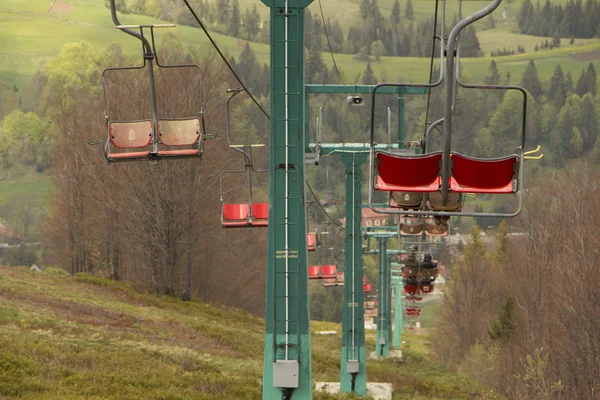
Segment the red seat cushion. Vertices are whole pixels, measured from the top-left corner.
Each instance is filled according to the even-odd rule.
[[[230,203],[223,203],[222,208],[223,224],[225,227],[226,223],[235,222],[243,222],[243,225],[234,225],[230,224],[226,226],[242,226],[247,224],[247,219],[249,215],[249,205],[245,203],[238,204]]]
[[[150,151],[145,151],[141,152],[134,152],[116,153],[112,153],[108,156],[113,159],[131,159],[146,158],[150,156]]]
[[[371,292],[372,290],[372,284],[363,284],[363,288],[364,292]]]
[[[324,265],[322,266],[321,267],[321,274],[323,278],[336,278],[336,266],[334,265]]]
[[[159,156],[195,156],[199,155],[200,151],[197,149],[186,149],[182,150],[160,150],[158,153]]]
[[[320,277],[320,266],[309,266],[308,269],[308,275],[309,279],[319,279]]]
[[[513,184],[513,180],[515,175],[515,167],[518,163],[519,157],[515,155],[499,159],[478,159],[467,157],[456,153],[451,154],[452,166],[452,175],[450,181],[450,190],[457,192],[502,194],[507,194],[516,192],[516,188]]]
[[[267,202],[259,202],[257,203],[252,203],[252,214],[253,218],[257,219],[268,220],[269,214],[269,203]]]
[[[442,152],[430,153],[432,154],[409,156],[399,156],[382,153],[377,154],[379,174],[377,184],[377,190],[394,191],[417,192],[431,192],[439,190],[440,186],[440,162],[442,158]]]

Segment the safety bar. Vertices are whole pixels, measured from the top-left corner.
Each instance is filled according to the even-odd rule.
[[[124,29],[146,28],[169,28],[176,27],[176,25],[174,24],[149,24],[145,25],[116,25],[115,28],[123,30]]]

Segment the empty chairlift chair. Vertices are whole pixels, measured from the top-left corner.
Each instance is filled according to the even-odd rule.
[[[137,26],[139,32],[130,30],[131,26],[116,25],[120,30],[139,39],[143,45],[143,64],[139,66],[106,68],[102,73],[105,115],[108,136],[104,149],[105,158],[110,162],[183,158],[197,158],[202,155],[204,137],[203,132],[202,91],[200,66],[193,64],[171,65],[161,65],[155,50],[154,29],[175,25],[159,25]],[[149,30],[149,41],[143,34]],[[113,17],[116,24],[119,22]]]
[[[519,157],[517,154],[506,157],[491,159],[478,159],[466,156],[456,153],[451,153],[452,167],[452,174],[450,178],[450,190],[455,192],[468,193],[508,194],[517,192],[517,183],[519,167]]]
[[[221,222],[223,227],[245,227],[250,225],[249,216],[249,205],[245,203],[237,204],[239,203],[222,203],[222,207]]]
[[[165,120],[167,119],[158,120],[158,137],[161,147],[158,152],[159,157],[182,158],[200,155],[200,149],[202,137],[201,134],[201,123],[199,118],[188,118],[186,119],[175,119]]]
[[[243,150],[236,148],[234,150],[244,155],[245,163],[244,169],[236,170],[223,170],[220,174],[220,197],[222,205],[222,214],[221,218],[223,227],[267,227],[269,218],[269,202],[257,202],[253,201],[252,176],[253,172],[266,172],[262,170],[255,170],[252,165],[251,157]],[[247,193],[246,201],[240,202],[227,202],[223,200],[226,195],[224,180],[225,175],[237,175],[246,174],[248,192]],[[232,187],[239,187],[239,182],[236,182]]]
[[[258,203],[252,203],[252,223],[251,221],[252,226],[264,226],[262,227],[268,226],[269,208],[269,203],[265,202],[260,202]]]
[[[321,270],[320,266],[308,266],[308,278],[311,279],[320,279],[321,277],[320,270]]]
[[[442,159],[442,153],[440,152],[423,155],[415,155],[393,154],[385,152],[379,152],[376,154],[378,175],[376,185],[376,189],[384,191],[399,192],[434,192],[440,190],[440,163]]]

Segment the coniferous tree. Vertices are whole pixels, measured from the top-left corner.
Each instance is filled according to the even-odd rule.
[[[231,36],[235,37],[239,36],[241,20],[240,9],[238,0],[232,0],[233,5],[232,7],[230,25],[230,30]]]
[[[501,77],[496,63],[494,59],[490,63],[488,70],[489,70],[490,75],[485,77],[484,81],[486,85],[499,85]]]
[[[593,96],[596,96],[597,92],[597,76],[594,65],[591,61],[587,69],[585,76],[585,80],[584,84],[586,88],[586,92],[592,93]]]
[[[376,78],[375,77],[370,63],[369,64],[368,62],[365,70],[363,74],[363,83],[366,85],[375,85],[378,83]]]
[[[360,6],[360,14],[362,19],[365,20],[371,16],[372,14],[372,6],[370,0],[362,0]]]
[[[534,61],[530,60],[523,74],[521,81],[521,86],[527,89],[531,93],[534,98],[540,97],[543,93],[541,84]]]
[[[600,128],[598,120],[598,116],[596,113],[596,107],[595,100],[591,93],[587,93],[582,99],[581,107],[580,126],[581,131],[584,138],[584,148],[588,149],[596,143]]]
[[[400,7],[399,0],[395,0],[391,13],[391,21],[394,25],[398,25],[400,22],[401,11]]]
[[[576,84],[575,89],[575,93],[579,95],[579,96],[583,96],[586,92],[585,79],[586,81],[586,73],[584,69],[582,69]]]
[[[565,80],[564,73],[559,63],[555,68],[552,76],[550,82],[550,86],[547,95],[550,100],[554,100],[557,93],[561,88],[564,88]]]
[[[408,0],[406,5],[405,14],[406,19],[411,20],[411,22],[414,18],[414,14],[412,2],[411,0]]]
[[[216,1],[217,11],[217,19],[218,23],[225,25],[226,24],[230,21],[230,15],[231,11],[230,4],[229,0],[218,0]]]

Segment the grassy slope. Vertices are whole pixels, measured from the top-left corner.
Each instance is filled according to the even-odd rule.
[[[4,0],[0,6],[0,79],[23,86],[40,65],[58,52],[65,43],[80,40],[87,40],[99,49],[113,42],[119,43],[127,53],[133,54],[140,49],[137,41],[115,30],[102,0],[73,0],[76,8],[66,16],[47,14],[48,2],[40,0]],[[509,16],[505,21],[498,16],[496,29],[479,32],[480,41],[486,54],[499,47],[516,48],[520,43],[529,52],[521,56],[497,58],[501,73],[509,72],[514,77],[519,77],[528,60],[535,58],[541,75],[547,78],[558,62],[576,76],[591,60],[597,63],[600,58],[600,40],[577,40],[573,46],[569,46],[566,40],[558,51],[532,52],[533,47],[545,39],[516,34],[514,15],[520,5],[519,0],[505,6]],[[415,58],[400,58],[382,57],[382,66],[388,81],[399,78],[421,81],[427,78],[428,60]],[[335,13],[344,18],[346,28],[357,18],[359,0],[322,1],[326,17]],[[490,59],[486,58],[464,60],[465,72],[471,77],[473,82],[481,82],[486,74]],[[352,59],[352,55],[337,55],[336,58],[348,80],[365,69],[366,63]],[[198,28],[178,27],[176,31],[183,42],[190,44],[209,43]],[[227,36],[215,34],[215,40],[228,54],[237,55],[242,50],[243,43]],[[431,13],[432,1],[414,1],[417,18],[422,18]],[[122,15],[121,23],[145,23],[158,22],[152,18],[134,15]],[[261,61],[268,62],[268,46],[254,43],[252,47]],[[466,2],[465,12],[482,4],[481,2]],[[384,11],[393,4],[393,0],[385,0],[380,2]],[[584,60],[574,58],[573,53],[591,53]],[[259,0],[244,0],[242,4],[242,9],[248,4]],[[311,5],[313,12],[318,12],[318,2]],[[324,54],[325,62],[331,64],[330,55]],[[380,76],[380,67],[374,65],[375,74]]]
[[[48,270],[43,273],[31,273],[23,268],[0,267],[0,399],[43,399],[48,400],[91,399],[260,399],[260,379],[262,372],[263,320],[241,311],[210,306],[197,301],[186,303],[174,298],[144,294],[127,285],[84,275],[71,277],[59,270]],[[395,399],[459,399],[485,398],[486,389],[464,377],[449,373],[429,361],[428,348],[431,338],[425,334],[404,334],[406,363],[368,361],[369,381],[392,382],[396,390]],[[313,335],[313,368],[314,380],[334,381],[338,379],[340,337]],[[312,330],[340,330],[339,324],[313,323]],[[368,346],[374,348],[374,331],[368,333]],[[316,399],[343,398],[319,394]]]

